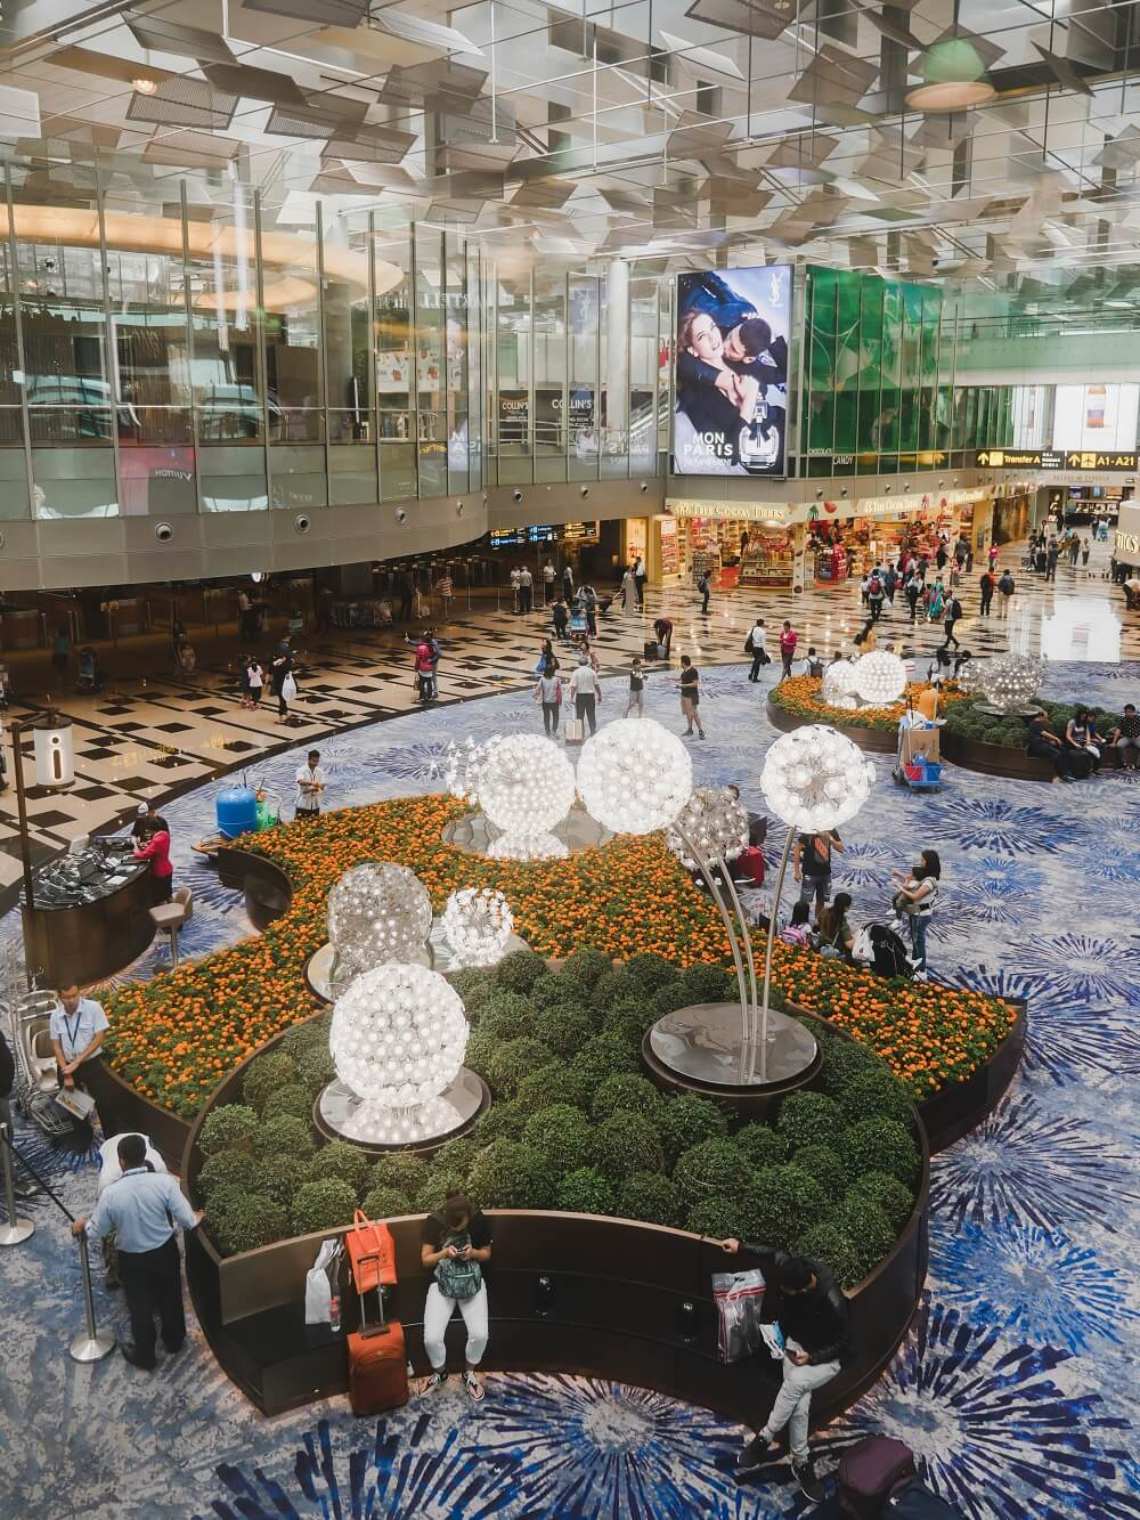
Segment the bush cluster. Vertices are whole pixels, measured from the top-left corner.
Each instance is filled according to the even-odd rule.
[[[879,1058],[839,1034],[823,1031],[820,1089],[788,1095],[772,1122],[744,1122],[711,1098],[663,1093],[645,1077],[638,1052],[642,1034],[663,1009],[727,996],[727,975],[721,967],[697,965],[680,972],[659,956],[644,953],[615,970],[598,951],[578,951],[555,973],[530,951],[513,954],[492,971],[455,972],[451,980],[479,1010],[465,1059],[490,1085],[494,1101],[471,1132],[426,1157],[397,1151],[370,1163],[356,1147],[340,1141],[316,1145],[309,1117],[315,1095],[328,1077],[327,1018],[291,1030],[277,1049],[251,1061],[242,1086],[244,1102],[215,1110],[204,1123],[198,1187],[214,1237],[224,1252],[249,1249],[287,1233],[328,1230],[350,1222],[356,1206],[377,1218],[439,1209],[449,1191],[465,1190],[479,1206],[611,1214],[722,1237],[730,1234],[823,1258],[846,1287],[860,1281],[886,1254],[911,1213],[920,1160],[909,1130],[910,1105],[902,1088]]]
[[[1027,737],[1027,722],[1020,717],[995,715],[982,711],[985,697],[977,697],[954,703],[946,709],[946,730],[948,734],[978,742],[1024,751]],[[1074,716],[1076,708],[1073,704],[1042,701],[1036,698],[1034,705],[1043,709],[1051,731],[1062,735],[1069,720]],[[1119,724],[1121,715],[1100,707],[1090,708],[1100,733],[1110,732]]]

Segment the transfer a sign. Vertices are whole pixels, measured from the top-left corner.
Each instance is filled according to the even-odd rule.
[[[984,468],[1029,469],[1058,469],[1062,467],[1063,457],[1059,452],[1048,450],[1031,451],[990,448],[978,452],[976,456],[977,466]]]

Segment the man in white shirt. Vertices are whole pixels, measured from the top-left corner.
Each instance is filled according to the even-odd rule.
[[[746,642],[751,645],[752,664],[748,680],[758,683],[760,667],[768,662],[766,648],[766,631],[764,619],[757,617]]]
[[[297,790],[295,800],[295,820],[313,821],[319,816],[321,796],[327,785],[325,774],[320,766],[320,751],[313,750],[308,753],[306,765],[298,769],[296,776]]]
[[[571,679],[570,689],[575,705],[575,713],[579,721],[584,720],[588,723],[591,735],[596,733],[596,704],[600,697],[600,689],[597,676],[585,655],[580,655],[579,663]]]
[[[94,999],[81,997],[77,985],[72,984],[60,989],[60,1004],[50,1016],[49,1033],[57,1065],[57,1078],[60,1087],[69,1090],[85,1087],[90,1078],[101,1071],[101,1049],[109,1023],[102,1005]],[[96,1097],[96,1112],[103,1123]]]
[[[556,573],[552,561],[548,558],[543,567],[543,577],[547,595],[549,601],[556,577]]]
[[[532,612],[533,598],[533,576],[528,567],[524,565],[520,571],[520,609],[523,614]]]
[[[510,581],[513,603],[513,610],[516,614],[520,611],[521,599],[521,572],[517,566],[510,570]]]
[[[644,590],[647,577],[646,573],[644,557],[639,554],[635,562],[633,572],[638,601],[638,610],[644,610]]]

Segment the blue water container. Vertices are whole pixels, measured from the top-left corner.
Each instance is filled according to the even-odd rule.
[[[254,831],[257,827],[257,799],[254,791],[245,786],[232,786],[221,791],[216,798],[216,820],[219,833],[229,840],[241,834]]]

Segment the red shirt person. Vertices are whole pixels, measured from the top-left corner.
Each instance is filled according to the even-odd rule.
[[[782,662],[781,680],[792,675],[791,667],[798,641],[798,635],[786,619],[779,637],[779,644]]]
[[[133,852],[135,860],[149,860],[154,900],[157,904],[171,899],[173,869],[169,856],[171,844],[170,834],[166,827],[151,825],[144,833],[139,845]]]

